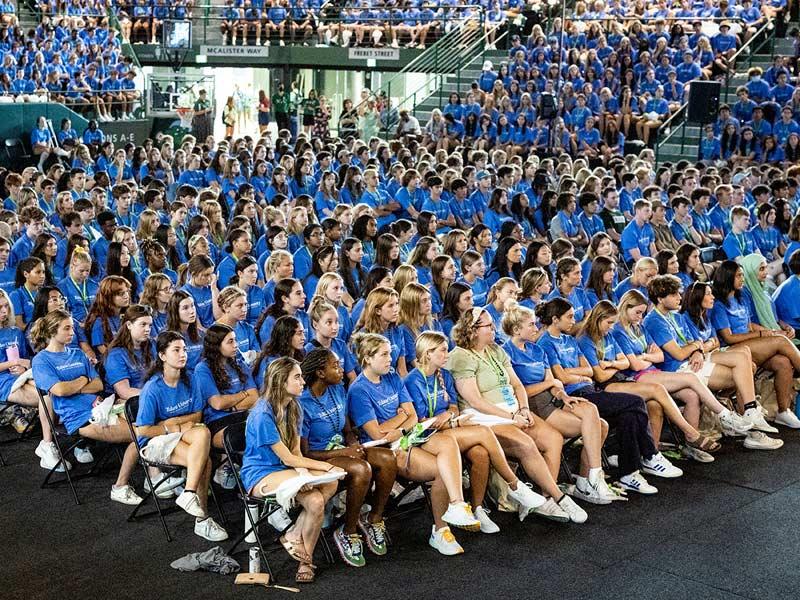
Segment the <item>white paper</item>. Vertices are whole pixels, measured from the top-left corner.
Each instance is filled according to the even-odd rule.
[[[477,411],[474,409],[470,408],[463,411],[462,412],[459,418],[469,416],[471,417],[468,422],[472,424],[488,426],[515,424],[512,419],[484,413]]]

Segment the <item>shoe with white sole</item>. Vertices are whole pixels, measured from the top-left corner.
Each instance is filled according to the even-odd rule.
[[[40,467],[49,470],[53,469],[55,466],[55,472],[64,472],[64,468],[72,469],[70,462],[65,459],[61,465],[57,448],[54,442],[46,442],[42,439],[35,450],[36,456],[40,457]]]
[[[474,516],[480,523],[480,532],[488,534],[498,533],[501,529],[492,521],[488,515],[489,511],[481,506],[478,506],[474,511]]]
[[[183,483],[183,479],[176,477],[168,477],[165,473],[160,473],[156,475],[149,477],[153,484],[153,488],[156,489],[156,495],[160,498],[169,498],[175,495],[175,489]],[[146,492],[150,492],[151,490],[148,479],[145,479],[143,486]],[[161,482],[165,479],[167,480],[162,483]]]
[[[774,434],[780,432],[777,428],[769,424],[765,419],[763,414],[758,407],[746,410],[743,416],[746,420],[752,424],[752,429],[766,433],[770,433]],[[787,410],[795,420],[797,420],[797,418],[794,414]],[[800,427],[800,420],[798,420],[798,427]]]
[[[184,491],[176,500],[176,504],[190,515],[200,518],[205,518],[206,514],[202,509],[197,493]]]
[[[753,423],[749,420],[744,418],[734,411],[726,410],[718,414],[719,421],[725,435],[732,437],[746,435],[753,427]]]
[[[93,462],[94,458],[91,452],[88,448],[83,448],[77,447],[73,449],[73,453],[78,463],[83,464],[88,464]]]
[[[224,463],[215,471],[213,480],[224,489],[231,490],[236,487],[236,481],[229,464]]]
[[[441,517],[443,521],[457,528],[476,532],[480,530],[480,523],[475,517],[469,504],[463,501],[450,503],[446,511]]]
[[[710,454],[698,448],[692,447],[693,446],[684,445],[681,450],[683,455],[684,456],[693,460],[697,462],[704,463],[709,463],[714,462],[715,458]]]
[[[194,532],[197,535],[209,541],[216,542],[223,541],[228,539],[228,535],[225,529],[221,526],[212,518],[209,517],[204,519],[197,519],[195,523]]]
[[[744,447],[748,449],[759,450],[776,450],[782,447],[784,443],[782,440],[768,437],[765,433],[758,431],[750,431],[744,441]]]
[[[569,516],[569,520],[574,523],[585,523],[588,519],[588,514],[567,495],[565,494],[557,504]]]
[[[626,490],[648,495],[657,494],[658,489],[647,482],[647,480],[643,477],[639,471],[636,471],[620,478],[619,482],[622,488]]]
[[[142,502],[142,498],[136,493],[132,486],[128,485],[123,486],[112,486],[110,496],[111,500],[124,504],[134,506],[139,504]]]
[[[680,468],[676,467],[662,454],[658,452],[649,459],[642,459],[641,463],[642,467],[641,469],[644,473],[664,478],[677,478],[682,476],[683,472]]]
[[[800,429],[800,420],[791,410],[787,409],[777,414],[774,422],[783,426],[795,429]],[[779,431],[774,427],[772,433],[776,433]]]
[[[598,505],[606,505],[611,503],[612,499],[605,494],[601,487],[601,480],[604,485],[605,481],[601,477],[596,484],[592,484],[588,478],[578,476],[572,495],[590,503]]]
[[[536,493],[526,484],[518,480],[516,489],[508,488],[508,496],[517,502],[519,506],[519,514],[521,522],[532,510],[546,503],[546,498]]]
[[[451,556],[463,553],[465,551],[456,540],[449,527],[444,527],[436,531],[435,524],[432,528],[432,533],[429,539],[429,545],[435,549],[440,553],[447,556]]]
[[[570,521],[570,517],[568,513],[555,502],[552,498],[548,498],[545,503],[532,511],[532,513],[541,517],[558,522],[565,523]]]

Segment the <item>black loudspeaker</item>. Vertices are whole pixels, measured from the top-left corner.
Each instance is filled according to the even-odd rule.
[[[557,114],[557,105],[555,96],[549,93],[543,93],[540,98],[541,106],[540,117],[546,120],[554,119]]]
[[[703,124],[710,123],[716,120],[719,106],[721,91],[721,82],[715,81],[702,81],[696,80],[689,83],[688,112],[688,122]]]

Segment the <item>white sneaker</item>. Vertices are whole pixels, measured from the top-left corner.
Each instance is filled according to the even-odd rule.
[[[480,523],[475,517],[469,504],[463,501],[460,502],[450,503],[446,511],[442,516],[442,520],[453,526],[458,528],[476,532],[480,530]]]
[[[530,487],[521,481],[517,480],[517,490],[512,489],[509,485],[508,495],[518,503],[520,516],[522,521],[533,509],[543,505],[546,501],[546,498],[532,491]]]
[[[451,556],[463,553],[464,551],[453,535],[449,527],[444,527],[436,531],[435,524],[432,528],[432,533],[429,539],[429,545],[435,549],[440,553],[447,556]]]
[[[77,447],[73,449],[73,453],[78,463],[83,464],[88,464],[93,462],[94,458],[91,452],[88,448],[83,448]]]
[[[765,419],[760,409],[757,407],[746,410],[744,414],[744,419],[752,424],[752,429],[766,433],[776,433],[780,432],[777,428],[769,424]],[[797,427],[800,427],[800,422],[794,414],[789,411],[784,412],[788,412],[797,423]],[[776,421],[780,423],[782,421],[778,421],[778,417],[776,417]]]
[[[206,517],[206,513],[202,510],[199,499],[196,493],[184,491],[176,500],[176,504],[190,515],[200,518]]]
[[[210,517],[196,520],[194,530],[195,534],[209,541],[216,542],[223,541],[228,539],[228,535],[224,528],[217,523],[213,518]]]
[[[744,435],[753,428],[753,423],[749,420],[744,418],[734,411],[726,410],[719,414],[718,418],[724,434],[730,437],[740,436]]]
[[[675,466],[659,452],[648,459],[642,459],[641,463],[643,472],[652,475],[664,478],[677,478],[683,476],[683,471],[679,468]]]
[[[489,511],[479,505],[474,511],[474,516],[480,523],[480,532],[488,534],[497,533],[501,530],[490,518],[488,514]]]
[[[58,451],[54,442],[46,442],[42,439],[35,450],[35,454],[40,458],[40,467],[49,470],[53,469],[55,466],[55,472],[64,472],[64,466],[68,469],[72,469],[72,465],[65,459],[62,464],[59,464],[59,456]]]
[[[750,431],[744,441],[744,447],[749,449],[760,450],[776,450],[782,447],[784,443],[782,440],[768,437],[766,434],[760,431]]]
[[[128,485],[122,486],[112,486],[110,496],[111,500],[128,505],[137,505],[141,503],[142,499],[135,491],[132,486]]]
[[[702,450],[686,445],[682,447],[682,455],[697,462],[704,463],[709,463],[714,462],[715,458],[710,454]]]
[[[153,487],[157,490],[156,495],[160,498],[169,498],[175,495],[174,489],[183,483],[182,479],[175,477],[168,477],[163,473],[158,473],[160,474],[150,477],[153,483]],[[145,492],[150,492],[151,490],[148,479],[145,478],[144,485]],[[167,478],[165,482],[161,483],[165,478]]]
[[[548,498],[544,504],[534,509],[532,513],[547,519],[563,523],[570,522],[570,515],[556,503],[552,498]]]
[[[619,466],[619,456],[615,454],[616,455],[609,455],[607,458],[608,465],[614,468],[618,468]]]
[[[590,503],[598,505],[606,505],[612,502],[611,498],[605,496],[604,492],[600,487],[600,481],[593,485],[587,478],[578,476],[576,480],[576,484],[572,495]],[[602,477],[599,479],[602,481]]]
[[[267,519],[270,525],[278,531],[282,532],[292,525],[292,520],[286,511],[282,508],[281,508],[271,514]]]
[[[656,494],[658,492],[657,488],[648,483],[638,470],[628,475],[623,476],[619,481],[620,485],[625,489],[646,495]]]
[[[236,483],[234,475],[231,470],[230,465],[226,462],[221,465],[215,472],[213,479],[216,483],[220,485],[223,489],[230,490],[234,489],[236,487]]]
[[[794,429],[800,429],[800,419],[790,410],[788,409],[779,413],[778,413],[775,419],[775,423]],[[774,427],[772,433],[776,433],[779,431]]]
[[[574,523],[585,523],[588,518],[588,514],[567,495],[565,494],[557,504],[569,516],[569,520]]]

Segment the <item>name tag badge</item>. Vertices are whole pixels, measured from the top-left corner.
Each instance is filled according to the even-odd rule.
[[[505,385],[501,387],[501,393],[504,401],[509,408],[516,410],[517,406],[517,400],[512,387],[509,385]]]

